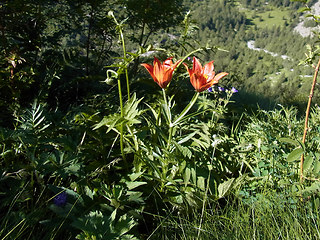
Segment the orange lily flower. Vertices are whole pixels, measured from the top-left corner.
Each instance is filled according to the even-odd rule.
[[[173,64],[173,63],[171,59],[173,58],[171,57],[167,59],[161,64],[161,63],[155,56],[154,59],[154,66],[144,63],[140,65],[144,66],[147,69],[150,74],[155,82],[162,88],[166,88],[170,81],[171,81],[173,72],[177,66],[181,61],[182,60],[180,60]]]
[[[190,81],[193,86],[197,92],[201,92],[207,89],[213,85],[218,83],[221,78],[229,74],[225,72],[223,72],[216,75],[215,76],[213,61],[212,61],[208,63],[203,67],[199,61],[196,57],[193,57],[193,68],[191,69],[188,68],[187,64],[183,63],[184,65],[187,69],[189,73],[190,77]]]

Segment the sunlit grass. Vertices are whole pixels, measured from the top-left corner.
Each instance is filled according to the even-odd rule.
[[[253,20],[253,23],[259,28],[271,27],[276,26],[284,26],[285,24],[290,18],[289,13],[290,15],[290,11],[285,9],[273,9],[275,10],[268,11],[261,13],[257,13],[254,16],[254,12],[246,12],[248,13],[248,17]]]
[[[288,199],[282,194],[276,194],[269,196],[257,194],[257,196],[252,196],[251,202],[227,203],[223,209],[214,209],[208,210],[204,216],[203,222],[198,239],[249,239],[318,239],[320,237],[318,224],[320,219],[318,210],[312,209],[308,203],[302,203],[290,206]],[[195,215],[191,217],[180,217],[173,219],[163,224],[158,233],[154,234],[150,239],[181,239],[188,240],[195,239],[199,230],[198,225],[200,215]]]
[[[277,26],[282,27],[289,23],[291,18],[290,16],[291,12],[291,10],[287,8],[281,8],[269,7],[269,10],[261,12],[258,9],[254,10],[248,9],[244,7],[240,4],[238,4],[239,10],[241,12],[245,13],[248,19],[251,20],[253,25],[251,27],[257,26],[257,28],[269,28],[274,26],[279,27]]]

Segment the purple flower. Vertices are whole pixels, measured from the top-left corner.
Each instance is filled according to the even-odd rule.
[[[191,57],[187,57],[187,60],[190,61],[191,61]]]
[[[56,196],[55,196],[53,200],[55,205],[59,207],[62,207],[66,205],[67,199],[67,193],[64,191],[62,192]]]
[[[224,92],[226,90],[224,88],[219,86],[218,89],[220,92]]]
[[[231,92],[233,93],[237,93],[238,91],[236,88],[232,87]]]
[[[212,86],[211,88],[210,86],[207,90],[209,91],[207,92],[212,92],[213,90]]]

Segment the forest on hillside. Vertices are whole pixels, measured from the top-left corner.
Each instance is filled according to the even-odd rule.
[[[99,89],[94,86],[92,78],[103,80],[105,73],[104,68],[117,53],[120,47],[117,43],[117,38],[110,19],[106,17],[109,10],[113,10],[120,21],[128,16],[126,23],[126,38],[128,51],[136,52],[139,47],[146,48],[150,46],[175,50],[182,46],[187,51],[208,45],[215,49],[220,48],[225,51],[213,51],[201,56],[204,60],[215,59],[219,68],[225,69],[231,73],[226,84],[240,88],[245,96],[252,95],[252,100],[245,97],[243,104],[259,102],[261,106],[273,107],[276,103],[302,105],[308,90],[309,77],[312,73],[312,68],[299,65],[307,50],[306,45],[313,42],[308,38],[303,38],[293,31],[300,15],[297,11],[304,4],[288,1],[253,1],[200,1],[178,0],[170,4],[160,2],[148,8],[140,8],[149,5],[148,1],[137,7],[133,1],[99,1],[70,3],[70,1],[17,1],[4,2],[1,6],[1,43],[2,65],[11,68],[6,59],[13,59],[18,63],[14,73],[24,68],[27,80],[22,84],[18,81],[16,89],[7,89],[6,82],[1,87],[4,102],[2,112],[8,112],[7,106],[13,104],[13,96],[18,94],[27,99],[22,99],[21,103],[27,103],[36,96],[51,96],[47,99],[52,106],[63,102],[64,107]],[[254,51],[248,48],[246,43],[251,40],[255,40],[255,47],[263,48],[280,55],[288,55],[290,60],[272,56],[262,51]],[[188,10],[189,28],[186,33],[182,22],[185,14]],[[272,18],[277,18],[278,11],[286,12],[280,21],[272,22]],[[133,73],[138,72],[136,59],[132,68]],[[271,21],[266,27],[258,23]],[[2,78],[8,75],[8,71],[2,71]],[[263,95],[265,100],[254,98]],[[76,87],[77,91],[69,90]],[[317,1],[311,1],[310,6]],[[63,99],[66,95],[70,99]],[[298,85],[299,91],[295,91]]]
[[[273,107],[278,103],[298,106],[301,108],[309,93],[309,87],[313,70],[311,67],[299,64],[305,57],[305,53],[309,52],[306,45],[315,43],[309,38],[305,38],[299,35],[294,29],[299,20],[300,13],[298,13],[298,9],[304,6],[300,3],[288,1],[213,1],[209,4],[199,1],[194,6],[193,16],[199,24],[199,29],[197,36],[203,44],[209,40],[211,44],[221,47],[229,52],[218,51],[206,57],[209,59],[215,58],[220,60],[221,68],[226,69],[233,73],[229,83],[236,86],[244,91],[244,99],[250,103],[260,102],[260,106],[269,107]],[[263,51],[254,51],[248,48],[248,41],[253,40],[256,48],[266,49],[271,52],[279,55],[275,57]],[[285,55],[289,57],[284,59],[279,56]],[[280,13],[286,13],[281,16],[276,16]],[[311,6],[315,1],[307,3]],[[262,96],[266,99],[259,98],[255,96]],[[316,99],[319,100],[317,95]]]
[[[320,168],[320,95],[316,79],[320,67],[319,54],[319,33],[303,37],[295,29],[304,18],[303,25],[312,31],[318,26],[320,17],[312,13],[311,8],[318,0],[88,0],[5,0],[0,3],[0,238],[31,240],[76,239],[87,240],[120,239],[313,239],[319,238],[320,206],[319,190]]]

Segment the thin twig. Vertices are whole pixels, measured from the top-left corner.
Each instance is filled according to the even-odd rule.
[[[316,81],[320,65],[320,58],[317,65],[316,69],[315,67],[315,72],[314,74],[312,86],[310,92],[308,103],[306,111],[305,124],[303,136],[302,143],[305,144],[307,132],[308,130],[308,122],[310,111],[311,104],[313,95],[314,94],[314,90],[316,83]],[[301,156],[300,167],[300,180],[302,183],[303,179],[303,168],[304,158],[304,154],[303,152]]]

